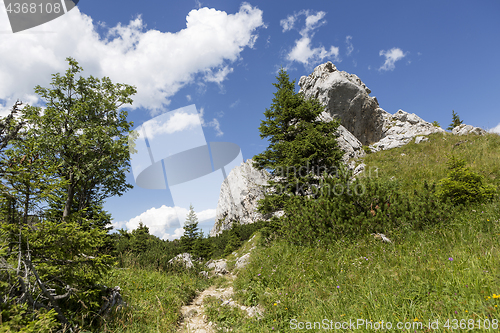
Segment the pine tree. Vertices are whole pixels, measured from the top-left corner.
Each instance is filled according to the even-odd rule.
[[[261,138],[270,140],[267,150],[253,157],[255,167],[261,170],[268,169],[274,179],[269,181],[268,191],[259,204],[259,211],[264,214],[273,212],[283,209],[285,203],[291,195],[306,195],[320,183],[320,177],[325,172],[330,175],[337,173],[343,153],[339,148],[336,140],[338,135],[336,134],[339,124],[338,120],[325,121],[319,118],[324,109],[316,98],[307,99],[300,93],[295,92],[295,80],[291,82],[286,71],[281,69],[277,77],[278,82],[273,84],[278,89],[274,94],[271,107],[264,112],[266,119],[262,121],[259,129]]]
[[[448,126],[447,130],[451,131],[452,130],[457,126],[461,125],[463,122],[458,115],[458,113],[457,115],[453,109],[452,112],[452,123]]]
[[[194,246],[196,241],[199,237],[198,220],[196,214],[192,205],[190,205],[190,210],[186,218],[184,226],[184,234],[181,238],[181,245],[182,251],[193,254]]]

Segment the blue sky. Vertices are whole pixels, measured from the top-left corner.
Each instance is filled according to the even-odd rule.
[[[475,2],[467,1],[252,1],[248,2],[224,1],[80,1],[77,8],[50,22],[16,34],[12,34],[2,0],[0,0],[0,115],[4,115],[17,99],[33,104],[40,103],[32,91],[35,85],[49,86],[50,74],[66,70],[65,57],[74,57],[84,69],[84,75],[109,76],[113,81],[135,85],[138,90],[133,105],[126,108],[135,127],[162,114],[193,104],[201,115],[200,121],[206,142],[230,142],[239,145],[243,159],[250,158],[267,147],[266,141],[260,139],[258,129],[265,109],[269,107],[275,90],[272,84],[280,66],[286,67],[292,79],[310,74],[315,66],[330,60],[341,70],[358,75],[377,98],[382,108],[391,113],[400,109],[418,115],[428,121],[438,121],[445,129],[450,122],[452,109],[456,111],[465,123],[500,132],[500,108],[498,103],[500,71],[500,19],[500,2],[496,0]],[[171,239],[183,233],[175,216],[187,213],[186,198],[175,200],[183,203],[175,209],[171,191],[144,189],[136,186],[133,174],[129,173],[127,179],[135,187],[122,196],[108,199],[104,207],[113,215],[115,226],[133,229],[141,219],[154,234],[165,239]],[[189,188],[204,231],[208,232],[212,226],[218,197],[217,178],[200,181]]]

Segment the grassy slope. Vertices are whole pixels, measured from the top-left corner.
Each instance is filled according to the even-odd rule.
[[[484,176],[487,183],[500,186],[500,135],[490,134],[483,136],[470,135],[464,136],[458,136],[447,134],[434,134],[429,136],[429,141],[418,144],[412,142],[400,148],[369,154],[363,159],[367,167],[367,174],[387,178],[394,177],[402,182],[403,187],[411,190],[422,185],[424,180],[430,183],[438,181],[447,176],[447,165],[448,157],[453,154],[465,159],[469,167],[474,171]],[[459,141],[463,143],[456,146]]]
[[[320,249],[306,249],[279,242],[268,248],[259,248],[254,254],[253,260],[234,282],[238,300],[249,305],[260,303],[266,308],[265,318],[259,321],[245,318],[240,311],[233,309],[219,310],[216,321],[239,332],[295,332],[291,320],[299,322],[345,321],[361,319],[376,322],[392,322],[394,328],[398,321],[417,325],[424,324],[424,330],[415,325],[411,331],[424,331],[428,321],[438,320],[439,328],[431,331],[445,331],[446,319],[472,320],[478,328],[478,320],[484,325],[484,320],[500,320],[500,262],[499,258],[500,224],[500,203],[469,207],[449,226],[404,234],[386,234],[395,242],[389,245],[367,236],[354,243],[339,242]],[[427,181],[432,183],[446,176],[447,154],[456,153],[465,158],[471,168],[485,176],[487,183],[500,185],[500,136],[492,135],[485,137],[469,136],[465,137],[433,135],[428,143],[410,144],[401,148],[369,155],[364,160],[373,173],[378,166],[378,177],[397,177],[409,191]],[[373,331],[361,325],[357,331]],[[456,142],[469,140],[455,147]]]
[[[212,300],[206,312],[210,319],[237,332],[295,332],[289,321],[306,322],[365,320],[392,322],[394,330],[397,321],[408,322],[413,325],[439,320],[439,328],[432,332],[444,331],[446,319],[474,319],[477,328],[478,320],[500,320],[500,265],[498,244],[500,240],[500,203],[471,207],[457,218],[453,225],[420,233],[400,234],[386,233],[395,243],[386,244],[367,236],[354,243],[339,242],[320,249],[309,249],[278,242],[267,248],[259,247],[252,251],[252,262],[240,272],[234,284],[237,299],[241,304],[252,305],[260,303],[267,311],[263,320],[249,319],[239,309],[219,306],[218,300]],[[475,136],[458,137],[449,135],[432,135],[429,142],[417,145],[412,143],[400,148],[368,155],[364,160],[372,174],[388,178],[395,176],[409,191],[427,181],[432,183],[446,176],[447,154],[455,153],[465,158],[471,168],[483,175],[488,183],[500,185],[500,136],[479,137]],[[170,274],[133,269],[117,270],[104,282],[108,285],[119,285],[123,291],[124,299],[131,306],[108,323],[102,332],[174,332],[178,323],[180,307],[191,299],[197,290],[205,289],[210,282],[186,273]],[[234,266],[234,255],[229,255],[229,265]],[[247,250],[255,244],[255,238],[251,244],[245,244]],[[469,140],[455,147],[456,142]],[[371,331],[360,327],[356,331]]]
[[[110,286],[120,286],[124,300],[129,306],[123,311],[107,319],[100,332],[123,332],[132,333],[157,332],[161,333],[174,332],[180,319],[180,308],[194,298],[196,292],[206,288],[211,284],[208,280],[201,278],[195,273],[190,273],[181,271],[177,273],[168,273],[132,268],[127,269],[115,269],[109,276],[104,279],[103,284]]]

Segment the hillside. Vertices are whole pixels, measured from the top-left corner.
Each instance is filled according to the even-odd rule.
[[[485,325],[498,323],[500,299],[500,255],[498,245],[500,238],[500,203],[498,199],[493,202],[457,208],[450,224],[438,225],[418,231],[409,229],[391,230],[384,233],[393,243],[387,243],[366,234],[356,239],[344,239],[317,247],[297,246],[283,240],[269,241],[252,253],[252,259],[246,270],[240,273],[234,282],[235,299],[245,305],[259,304],[265,308],[265,317],[260,321],[249,319],[236,309],[212,303],[209,318],[222,326],[237,332],[294,332],[299,328],[321,330],[313,323],[320,323],[323,330],[338,322],[364,320],[363,325],[356,327],[356,331],[374,331],[369,325],[376,323],[392,323],[394,330],[397,322],[409,323],[411,331],[425,332],[429,321],[436,323],[432,331],[446,331],[454,325],[453,319],[483,329]],[[453,153],[464,156],[472,169],[484,175],[487,183],[499,185],[500,136],[496,135],[456,137],[451,135],[435,134],[430,136],[429,142],[417,144],[411,143],[401,148],[369,154],[364,159],[368,170],[378,168],[378,176],[385,179],[397,178],[404,190],[410,192],[421,187],[424,179],[431,183],[446,176],[446,158]]]
[[[369,332],[382,327],[396,329],[399,321],[411,332],[447,331],[457,324],[476,329],[495,326],[500,318],[500,261],[498,244],[500,240],[500,202],[498,195],[494,201],[450,208],[450,220],[417,229],[408,224],[383,232],[390,242],[384,242],[378,235],[360,234],[355,237],[346,237],[316,246],[299,245],[277,234],[265,223],[238,226],[208,240],[228,245],[230,233],[242,240],[251,239],[227,256],[218,253],[224,268],[208,269],[203,263],[192,270],[168,270],[162,283],[152,284],[153,271],[131,269],[124,276],[121,271],[105,283],[123,285],[123,295],[131,307],[110,322],[109,332],[137,332],[151,330],[190,332],[215,332],[219,329],[237,332],[294,332],[298,330],[319,331],[344,325],[345,331]],[[486,184],[499,185],[500,136],[494,134],[461,136],[437,133],[429,136],[429,141],[416,144],[412,142],[400,148],[368,154],[356,163],[366,163],[364,178],[371,177],[399,185],[398,189],[409,194],[422,190],[424,180],[431,184],[447,176],[446,162],[453,155],[463,157],[470,169],[482,175]],[[249,257],[245,267],[236,269],[238,258]],[[180,295],[170,302],[169,308],[156,306],[175,295]],[[206,280],[196,272],[209,271],[210,279]],[[252,235],[242,229],[250,227],[259,229]],[[258,309],[260,315],[249,316],[251,309]]]

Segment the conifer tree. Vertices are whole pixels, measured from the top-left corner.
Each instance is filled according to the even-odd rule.
[[[463,122],[458,115],[458,113],[457,115],[453,109],[452,112],[452,123],[448,126],[447,130],[451,131],[452,130],[457,126],[461,125]]]
[[[253,158],[255,167],[261,170],[265,169],[269,170],[274,179],[269,181],[268,191],[259,204],[259,211],[264,214],[281,210],[290,195],[306,195],[320,183],[320,177],[325,172],[330,175],[337,173],[343,153],[339,148],[336,140],[339,121],[335,119],[330,121],[324,120],[320,116],[324,109],[316,98],[307,99],[300,93],[295,92],[295,80],[291,82],[286,71],[282,68],[279,72],[277,78],[277,83],[273,83],[277,90],[274,94],[271,107],[264,112],[266,119],[262,121],[259,129],[261,138],[269,139],[269,145],[266,150]]]
[[[192,205],[190,205],[190,210],[186,218],[184,226],[184,234],[181,238],[181,247],[183,252],[193,253],[194,247],[196,241],[199,237],[198,220],[196,214]]]

